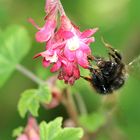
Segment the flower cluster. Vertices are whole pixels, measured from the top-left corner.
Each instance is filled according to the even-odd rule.
[[[90,29],[83,32],[80,31],[78,27],[73,24],[66,15],[61,4],[59,0],[47,0],[45,8],[47,15],[45,18],[45,25],[41,28],[37,26],[35,22],[31,19],[30,18],[30,22],[39,30],[36,34],[36,40],[39,42],[45,42],[46,44],[45,51],[40,53],[35,56],[35,58],[42,56],[43,58],[43,66],[47,68],[50,64],[52,65],[51,70],[51,72],[54,72],[59,71],[59,75],[58,78],[65,81],[65,83],[74,84],[75,80],[79,79],[80,77],[80,73],[79,66],[83,67],[84,69],[88,68],[88,63],[87,56],[91,54],[91,50],[89,46],[91,42],[94,42],[94,37],[90,37],[97,31],[97,28],[93,29]],[[59,14],[61,16],[58,16],[58,12]]]
[[[39,135],[39,130],[38,125],[35,119],[36,118],[30,117],[29,116],[27,125],[24,130],[24,132],[15,140],[40,140]]]

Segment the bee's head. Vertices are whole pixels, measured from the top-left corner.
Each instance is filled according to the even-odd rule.
[[[96,64],[99,69],[101,69],[105,67],[106,63],[106,61],[104,59],[100,58],[100,60],[99,58],[97,62],[96,60]]]

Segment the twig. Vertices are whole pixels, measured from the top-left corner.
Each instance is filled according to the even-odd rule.
[[[29,78],[36,83],[40,85],[44,83],[44,81],[39,78],[29,70],[20,64],[17,64],[16,67],[16,69],[24,75]]]
[[[77,109],[73,99],[72,93],[70,93],[68,89],[65,89],[63,94],[64,94],[61,103],[62,101],[62,103],[65,107],[70,117],[73,121],[76,126],[81,127],[82,127],[84,131],[84,135],[82,139],[80,140],[89,140],[89,135],[86,131],[82,126],[80,126],[78,119],[79,116],[78,115]],[[86,112],[84,109],[84,114]],[[81,105],[81,100],[80,103]],[[79,98],[78,96],[77,98]]]
[[[78,115],[76,107],[71,93],[70,93],[68,89],[65,89],[64,92],[62,100],[62,103],[65,107],[67,111],[67,112],[72,120],[73,120],[76,126],[78,126],[79,122],[78,124]]]
[[[74,95],[77,102],[78,107],[81,115],[87,115],[88,114],[85,104],[81,95],[79,94],[81,93],[75,93]]]

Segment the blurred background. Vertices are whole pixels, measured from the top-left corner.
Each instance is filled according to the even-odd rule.
[[[95,34],[96,42],[91,45],[92,50],[94,55],[107,56],[107,52],[103,45],[101,41],[101,37],[103,36],[106,42],[107,42],[120,51],[124,57],[124,62],[127,64],[137,57],[140,53],[140,0],[71,0],[62,0],[62,3],[66,12],[69,17],[75,24],[79,26],[81,30],[88,28],[98,27],[99,31]],[[109,118],[109,122],[112,122],[107,124],[106,129],[100,130],[96,135],[96,140],[140,140],[140,75],[140,70],[133,69],[133,71],[128,71],[129,76],[124,87],[112,96],[104,97],[99,95],[91,88],[87,82],[81,79],[77,81],[73,88],[78,90],[82,96],[86,105],[88,113],[90,113],[98,111],[101,108],[108,112],[117,106],[117,111]],[[45,0],[0,0],[0,29],[5,30],[9,25],[16,24],[21,25],[26,27],[32,40],[32,46],[30,51],[27,55],[22,62],[23,65],[35,73],[41,78],[45,79],[51,75],[48,69],[43,69],[40,60],[33,60],[32,57],[38,52],[42,51],[43,44],[36,43],[34,36],[36,29],[27,21],[30,17],[34,19],[41,27],[44,23],[43,19],[45,15],[44,8]],[[0,140],[12,140],[12,130],[17,127],[21,125],[25,125],[26,119],[21,119],[18,113],[17,108],[17,103],[19,99],[20,95],[25,89],[32,88],[36,88],[37,85],[17,71],[15,71],[6,83],[0,90]],[[40,115],[39,120],[45,119],[48,120],[63,115],[65,111],[64,107],[60,105],[56,108],[52,110],[48,111],[41,109],[39,113]],[[87,71],[82,73],[88,75]]]

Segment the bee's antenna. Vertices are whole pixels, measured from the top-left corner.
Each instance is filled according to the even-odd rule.
[[[113,51],[114,50],[110,44],[106,43],[103,37],[102,35],[101,40],[105,47],[112,50]]]
[[[130,66],[134,64],[135,63],[136,63],[140,62],[140,55],[137,57],[132,61],[128,64]]]

